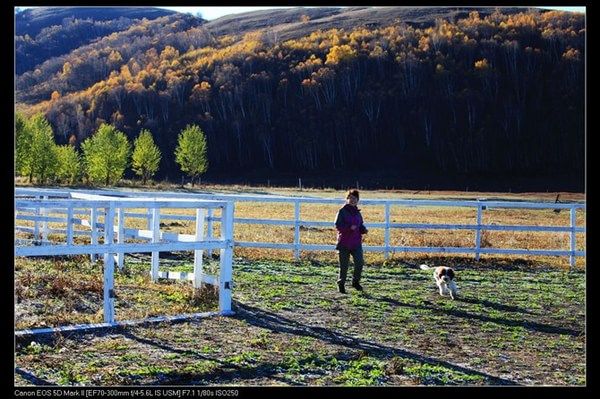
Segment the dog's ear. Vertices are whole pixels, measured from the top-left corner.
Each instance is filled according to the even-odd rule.
[[[446,269],[446,274],[450,279],[454,279],[455,275],[455,274],[453,270],[453,269],[448,268],[450,269]]]

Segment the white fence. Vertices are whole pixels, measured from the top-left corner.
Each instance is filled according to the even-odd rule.
[[[219,286],[219,312],[223,315],[231,314],[232,263],[233,253],[233,203],[225,201],[212,201],[197,199],[158,199],[149,197],[124,198],[63,191],[23,190],[17,189],[15,201],[15,219],[33,221],[33,226],[14,225],[16,230],[34,234],[34,240],[15,240],[14,256],[44,256],[88,254],[95,260],[97,254],[104,254],[104,321],[107,326],[132,323],[115,321],[114,306],[114,263],[122,267],[124,253],[152,253],[150,274],[154,282],[160,277],[192,280],[194,287],[199,287],[202,282]],[[194,251],[194,274],[159,272],[159,255],[160,251]],[[163,232],[159,229],[161,220],[181,217],[165,213],[169,209],[196,209],[196,215],[185,218],[195,221],[195,235]],[[203,250],[221,250],[219,276],[204,274],[202,266]],[[221,234],[219,238],[204,237],[204,223],[208,213],[215,209],[220,209]],[[132,208],[148,210],[142,217],[150,216],[148,229],[137,229],[125,228],[126,217],[135,218],[137,214],[124,212]],[[91,236],[91,244],[75,244],[76,236]],[[64,243],[48,240],[50,234],[60,238],[64,237]],[[139,242],[126,242],[127,237]],[[56,227],[50,228],[48,223],[53,223]],[[82,230],[80,226],[90,229]],[[103,243],[98,242],[103,238]]]
[[[576,213],[578,209],[585,210],[587,205],[579,203],[556,203],[476,200],[464,201],[434,200],[413,200],[407,199],[389,200],[361,199],[361,206],[384,206],[384,221],[365,223],[367,228],[384,228],[384,239],[382,245],[363,246],[365,251],[383,252],[386,259],[391,253],[406,252],[429,253],[472,253],[478,260],[482,254],[505,254],[530,255],[568,256],[572,267],[577,256],[585,256],[585,251],[577,250],[576,233],[585,233],[585,227],[577,225]],[[103,195],[116,196],[170,198],[243,202],[257,202],[288,203],[294,207],[294,216],[293,220],[274,219],[234,218],[232,223],[289,226],[294,226],[294,240],[290,243],[256,242],[235,241],[234,246],[243,247],[266,248],[292,250],[297,260],[302,250],[334,250],[335,245],[309,244],[300,243],[300,227],[333,227],[333,220],[322,221],[303,219],[301,213],[301,204],[335,204],[342,205],[343,201],[336,199],[263,195],[198,194],[192,193],[124,191],[116,190],[77,190],[69,191],[75,195]],[[496,248],[481,247],[482,234],[486,231],[552,232],[569,234],[569,247],[552,249]],[[390,236],[391,229],[448,230],[472,230],[475,236],[473,246],[465,247],[423,247],[391,245]],[[390,219],[392,207],[428,207],[451,208],[470,208],[476,211],[474,223],[466,224],[400,223],[392,223]],[[482,224],[484,212],[492,209],[551,210],[569,210],[569,225],[559,226]],[[64,194],[64,190],[17,189],[17,193],[43,195]],[[209,210],[206,220],[209,225],[208,233],[210,238],[212,222],[215,218]],[[179,219],[192,220],[193,216],[180,215]],[[149,224],[152,217],[146,215]]]

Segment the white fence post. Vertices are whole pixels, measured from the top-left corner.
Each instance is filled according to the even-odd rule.
[[[570,229],[571,227],[570,236],[570,249],[571,253],[569,258],[570,270],[575,264],[576,259],[574,253],[576,249],[576,235],[575,231],[576,223],[576,208],[571,206],[570,213]]]
[[[70,204],[67,209],[66,228],[66,237],[67,245],[73,245],[73,214],[73,208]]]
[[[299,225],[300,217],[300,201],[295,201],[294,204],[295,208],[294,219],[294,259],[299,261],[300,255],[300,223]]]
[[[153,217],[152,209],[150,208],[148,208],[147,211],[147,217],[146,215],[147,223],[147,229],[150,230],[152,229],[152,225]]]
[[[206,236],[209,241],[213,238],[213,219],[212,221],[213,215],[213,208],[209,208],[207,212],[207,234]],[[213,253],[213,249],[209,249],[208,252],[208,257],[212,257]]]
[[[156,243],[160,241],[160,207],[156,207],[151,209],[152,215],[152,243]],[[158,281],[159,275],[159,252],[157,251],[152,252],[151,269],[151,278],[153,282]]]
[[[48,222],[49,221],[45,220],[42,223],[42,241],[46,242],[47,240],[48,242]],[[43,217],[47,217],[49,212],[47,208],[46,207],[42,207],[41,209]],[[48,196],[44,196],[42,200],[48,200]]]
[[[384,253],[385,259],[389,259],[390,234],[390,204],[386,202],[385,207],[385,222],[384,239],[385,251]]]
[[[94,245],[98,244],[98,233],[96,224],[97,222],[97,209],[96,207],[92,207],[90,211],[90,216],[91,238],[91,244]],[[90,254],[90,258],[91,262],[95,262],[97,258],[97,254]]]
[[[34,223],[34,240],[38,240],[40,239],[39,224],[37,216],[41,215],[40,214],[40,207],[36,207],[35,212],[36,213],[34,213],[36,217]],[[43,197],[39,196],[35,196],[35,199],[38,200]]]
[[[120,207],[118,209],[118,226],[117,235],[118,243],[121,244],[125,242],[124,237],[124,208]],[[125,253],[121,252],[117,254],[117,264],[120,270],[123,271],[124,261],[124,254]]]
[[[482,224],[481,226],[482,218],[482,205],[478,205],[477,208],[477,223],[476,232],[475,253],[475,260],[479,260],[480,256],[481,240],[481,230]]]
[[[222,209],[221,224],[221,239],[225,241],[225,248],[220,250],[220,264],[219,287],[219,306],[220,314],[225,315],[233,314],[231,309],[232,287],[233,283],[232,274],[233,246],[233,225],[234,203],[228,201]]]
[[[203,250],[194,250],[194,279],[193,284],[194,288],[200,288],[201,286],[203,270]],[[203,241],[204,235],[204,222],[206,210],[200,208],[196,210],[196,226],[195,240],[199,242]]]
[[[114,255],[111,253],[104,253],[104,323],[113,323],[115,318],[114,311],[114,302],[115,298],[114,287]],[[113,227],[114,211],[114,205],[110,204],[109,208],[105,208],[105,227],[104,244],[108,245],[113,243],[114,235]]]

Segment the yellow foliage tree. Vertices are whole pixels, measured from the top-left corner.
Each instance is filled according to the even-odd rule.
[[[338,46],[333,46],[327,55],[325,63],[327,65],[334,65],[346,60],[350,59],[356,56],[356,52],[353,48],[348,45],[342,45]]]

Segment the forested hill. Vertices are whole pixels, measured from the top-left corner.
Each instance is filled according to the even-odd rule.
[[[176,13],[173,11],[155,8],[141,7],[40,7],[23,10],[15,14],[15,31],[16,71],[18,75],[33,68],[48,59],[59,56],[102,37],[118,31],[122,31],[146,18],[150,20]]]
[[[134,139],[142,128],[150,129],[164,154],[159,176],[180,176],[173,155],[178,133],[188,124],[198,124],[208,137],[209,173],[228,171],[232,173],[257,169],[275,172],[367,170],[399,173],[425,169],[447,177],[457,173],[506,175],[568,173],[583,182],[584,158],[584,15],[532,9],[479,8],[475,9],[453,8],[355,7],[343,8],[269,10],[229,16],[208,22],[186,14],[174,14],[152,19],[144,19],[45,62],[17,77],[17,108],[28,114],[43,112],[53,126],[57,143],[82,142],[103,122],[112,124]]]

